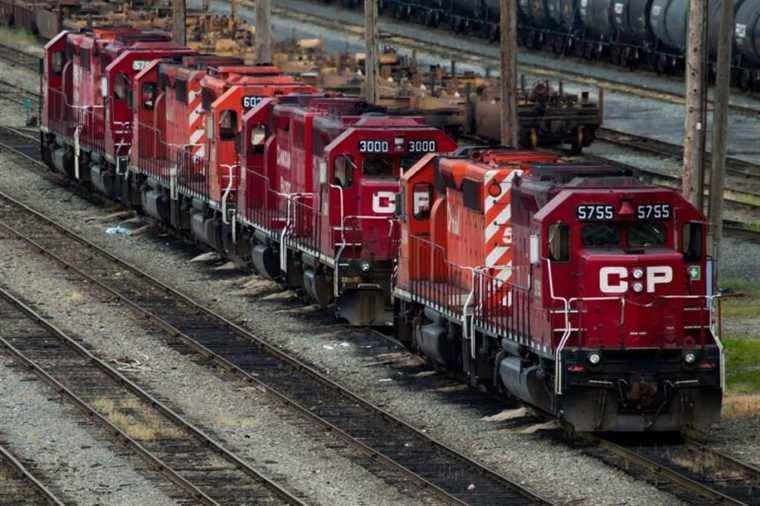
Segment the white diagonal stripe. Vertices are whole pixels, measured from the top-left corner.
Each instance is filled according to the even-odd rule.
[[[487,256],[485,266],[490,267],[495,266],[497,261],[510,249],[506,246],[496,246]]]
[[[498,232],[500,226],[506,225],[511,218],[511,204],[508,204],[501,210],[499,214],[492,222],[488,224],[485,233],[486,242],[490,241],[494,235]]]

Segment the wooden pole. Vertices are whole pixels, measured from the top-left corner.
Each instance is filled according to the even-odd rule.
[[[712,157],[710,188],[709,214],[712,242],[711,249],[712,255],[715,260],[714,271],[715,281],[718,281],[718,262],[722,237],[722,226],[725,161],[727,149],[728,131],[728,108],[730,96],[730,72],[731,68],[734,21],[734,0],[723,0],[722,10],[719,31],[716,78],[714,94]]]
[[[178,44],[183,46],[186,45],[186,0],[172,0],[172,10],[173,16],[172,31],[173,41]]]
[[[366,98],[369,103],[376,104],[379,100],[377,85],[377,80],[379,72],[378,63],[378,53],[379,49],[377,24],[378,12],[378,0],[365,0],[364,4],[365,14],[365,33],[366,51],[365,66],[366,88]]]
[[[706,84],[705,80],[707,47],[706,40],[706,0],[690,0],[688,19],[688,34],[686,60],[686,109],[684,126],[683,195],[699,209],[703,210],[704,170],[704,142],[706,94]]]
[[[239,0],[230,0],[230,17],[233,21],[233,22],[237,19],[238,1]]]
[[[204,14],[208,13],[209,9],[210,0],[202,0],[201,9]]]
[[[272,61],[272,42],[271,19],[271,0],[257,0],[256,6],[255,39],[257,62],[260,64],[270,64]]]
[[[501,143],[506,146],[518,147],[518,140],[519,128],[516,99],[517,83],[517,17],[516,0],[500,0],[500,27],[501,43],[500,47],[501,65],[501,109],[500,113]]]

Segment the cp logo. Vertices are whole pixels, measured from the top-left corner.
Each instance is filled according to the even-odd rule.
[[[607,294],[621,294],[626,292],[630,286],[627,280],[629,276],[628,269],[621,267],[608,266],[600,269],[599,274],[599,281],[600,291]],[[673,279],[673,271],[671,266],[653,266],[645,268],[646,291],[654,294],[656,285],[670,283]]]
[[[391,214],[395,212],[395,193],[390,191],[378,191],[373,194],[372,199],[372,211],[379,214]]]

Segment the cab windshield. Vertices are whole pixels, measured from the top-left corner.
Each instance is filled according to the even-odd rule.
[[[584,247],[593,248],[658,247],[664,246],[668,243],[665,224],[654,222],[639,222],[630,223],[588,223],[581,226],[581,239]]]
[[[396,156],[385,154],[365,155],[362,164],[362,174],[370,177],[393,178],[397,178],[414,165],[422,156]]]

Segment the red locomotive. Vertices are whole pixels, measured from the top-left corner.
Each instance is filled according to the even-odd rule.
[[[711,265],[705,253],[705,217],[671,189],[644,185],[619,170],[607,166],[567,165],[545,154],[506,150],[476,149],[458,157],[428,157],[402,176],[401,247],[399,263],[397,327],[400,337],[440,365],[464,373],[472,384],[487,384],[563,420],[581,431],[671,431],[690,425],[704,427],[719,418],[723,380],[722,348],[712,329],[713,294]]]
[[[473,148],[459,150],[449,137],[415,117],[391,115],[359,98],[323,93],[269,66],[245,66],[237,59],[198,54],[170,43],[165,36],[115,28],[59,35],[47,45],[43,81],[42,153],[50,167],[123,201],[187,237],[305,294],[324,307],[335,302],[336,313],[353,325],[394,325],[400,339],[435,363],[464,375],[472,385],[485,385],[561,419],[582,431],[678,430],[688,426],[705,426],[719,417],[724,374],[721,344],[713,331],[711,265],[705,254],[705,218],[674,191],[645,185],[612,167],[568,164],[544,152]]]

